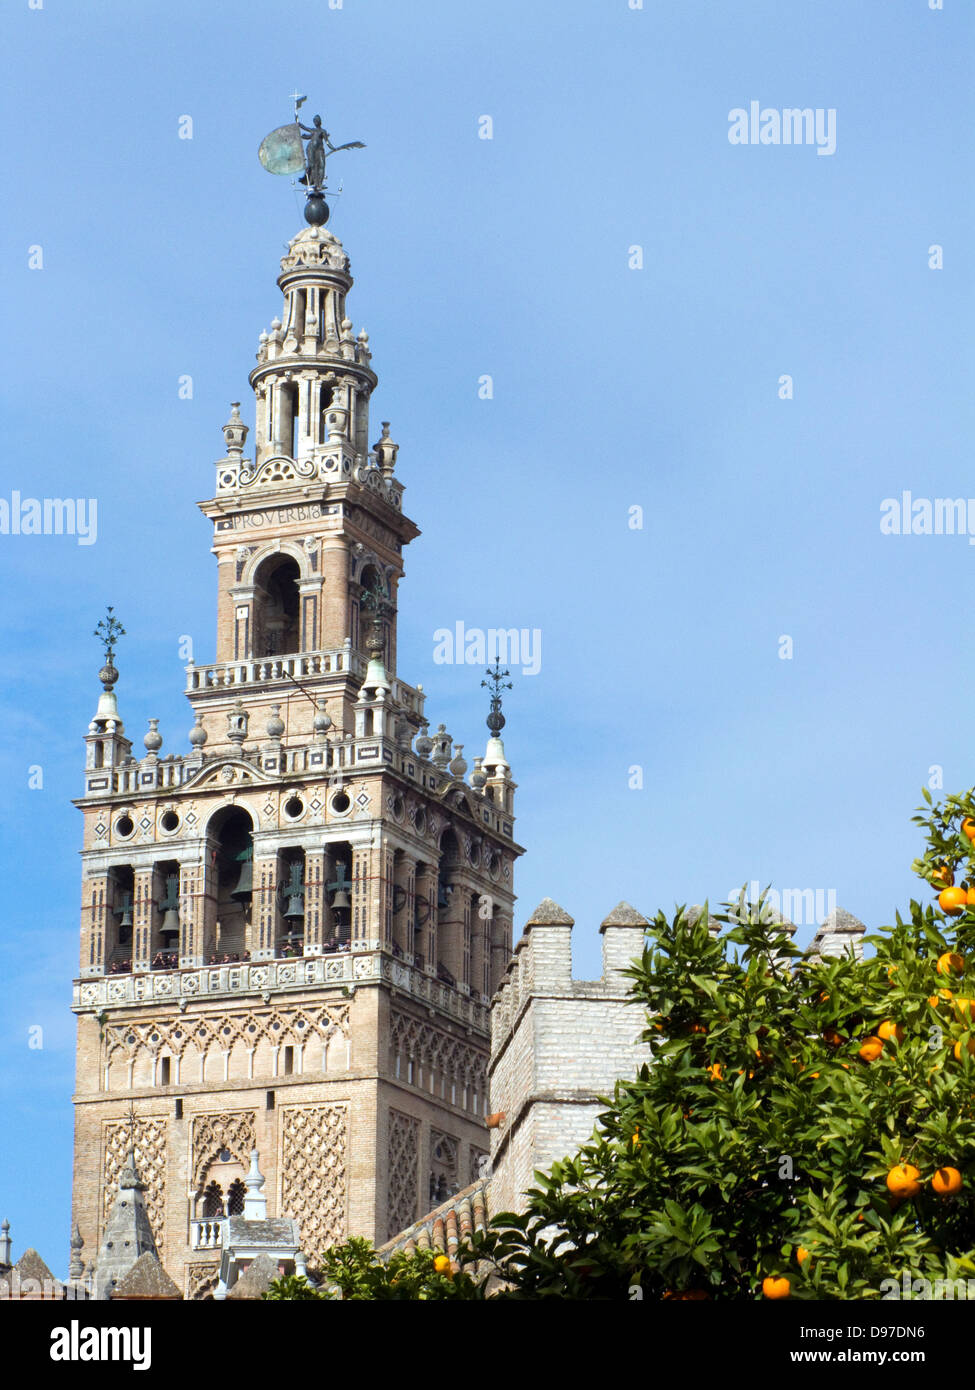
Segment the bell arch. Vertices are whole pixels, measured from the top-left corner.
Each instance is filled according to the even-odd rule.
[[[283,551],[277,551],[265,557],[256,568],[253,581],[254,594],[253,607],[253,656],[258,658],[296,653],[300,648],[300,594],[299,581],[302,576],[302,565],[294,556]]]
[[[207,953],[241,959],[245,957],[253,889],[253,835],[255,827],[251,813],[241,804],[227,804],[217,809],[208,820],[206,828],[208,858],[212,865],[212,893],[208,895],[205,939]]]

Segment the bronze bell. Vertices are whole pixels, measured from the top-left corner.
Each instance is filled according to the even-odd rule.
[[[241,899],[251,896],[253,889],[253,848],[249,846],[234,857],[240,862],[240,871],[238,881],[230,896],[236,899]]]
[[[122,902],[119,908],[114,909],[114,913],[119,919],[119,928],[125,928],[126,927],[131,928],[133,924],[132,911],[132,894],[127,892],[122,895]]]
[[[178,875],[172,874],[166,876],[166,892],[164,897],[157,905],[159,911],[164,914],[160,926],[160,934],[166,938],[179,937],[178,896]]]
[[[282,893],[288,904],[282,915],[287,921],[302,920],[304,916],[304,893],[302,864],[298,861],[291,861],[289,868],[289,881],[283,886]]]

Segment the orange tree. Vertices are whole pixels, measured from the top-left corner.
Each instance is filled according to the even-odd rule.
[[[350,1301],[478,1301],[484,1297],[483,1285],[466,1273],[457,1261],[452,1261],[438,1250],[418,1249],[411,1253],[395,1252],[385,1262],[379,1258],[369,1241],[359,1237],[353,1237],[340,1245],[331,1246],[322,1257],[314,1286],[301,1276],[286,1276],[274,1281],[263,1298],[269,1301],[311,1301],[335,1298]]]
[[[577,1155],[538,1175],[523,1215],[502,1214],[473,1243],[472,1255],[492,1263],[509,1287],[503,1297],[694,1299],[870,1299],[890,1294],[903,1277],[966,1281],[975,1272],[975,790],[922,808],[928,847],[913,867],[938,897],[868,940],[874,951],[867,959],[803,957],[763,903],[729,905],[720,936],[709,933],[706,912],[695,922],[680,910],[671,922],[660,913],[648,930],[644,956],[630,970],[635,995],[646,1005],[652,1062],[633,1081],[620,1081],[593,1138]]]

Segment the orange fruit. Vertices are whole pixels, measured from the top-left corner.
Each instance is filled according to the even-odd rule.
[[[809,1257],[809,1250],[801,1246],[796,1249],[796,1257],[797,1261],[801,1266]]]
[[[902,1042],[904,1035],[904,1031],[902,1027],[891,1020],[885,1020],[879,1027],[877,1031],[878,1038],[884,1041],[890,1041],[895,1039],[898,1043]]]
[[[866,1062],[871,1062],[877,1059],[883,1053],[883,1042],[879,1037],[871,1036],[866,1039],[859,1050],[859,1056]]]
[[[708,1075],[711,1080],[723,1080],[723,1066],[719,1063],[713,1063],[708,1068]]]
[[[439,1274],[446,1274],[451,1272],[451,1260],[445,1255],[438,1255],[434,1261],[434,1269]]]
[[[961,1039],[954,1044],[953,1050],[955,1058],[960,1061],[962,1056],[962,1046]],[[975,1055],[975,1039],[969,1038],[967,1045],[967,1052],[971,1055]]]
[[[940,1168],[936,1171],[931,1180],[931,1186],[938,1195],[947,1196],[956,1194],[962,1188],[962,1176],[958,1169],[949,1166]]]
[[[968,816],[962,823],[961,830],[970,840],[975,840],[975,820]]]
[[[968,906],[975,905],[975,888],[969,886],[966,896],[966,902]]]
[[[962,912],[967,904],[967,891],[959,887],[948,887],[940,892],[938,898],[939,905],[944,912],[950,915],[956,915]]]
[[[928,1001],[929,1005],[934,1008],[937,1008],[941,1002],[938,996],[929,996]]]
[[[786,1277],[770,1277],[763,1279],[762,1288],[764,1297],[773,1300],[783,1299],[789,1297],[791,1290],[790,1280]]]
[[[950,972],[959,973],[964,970],[964,961],[962,956],[953,952],[945,952],[937,960],[937,972],[944,975]],[[945,891],[963,893],[961,889]]]
[[[936,882],[950,887],[954,885],[954,873],[950,866],[943,864],[934,870],[933,876]]]
[[[841,1034],[834,1028],[828,1028],[823,1035],[824,1040],[830,1047],[840,1047],[845,1040]]]
[[[912,1165],[902,1163],[890,1169],[886,1178],[886,1185],[888,1189],[894,1196],[902,1198],[913,1198],[920,1190],[920,1171]]]

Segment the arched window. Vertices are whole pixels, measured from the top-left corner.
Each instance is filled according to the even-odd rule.
[[[242,1180],[238,1179],[231,1184],[228,1192],[227,1211],[229,1216],[235,1216],[243,1214],[246,1189]]]
[[[295,560],[287,556],[275,555],[259,568],[255,581],[256,595],[255,602],[254,658],[280,655],[298,652],[300,645],[299,601],[298,581],[300,572]]]
[[[223,1194],[222,1189],[218,1183],[211,1181],[203,1192],[203,1205],[202,1214],[205,1219],[217,1219],[223,1217]]]

